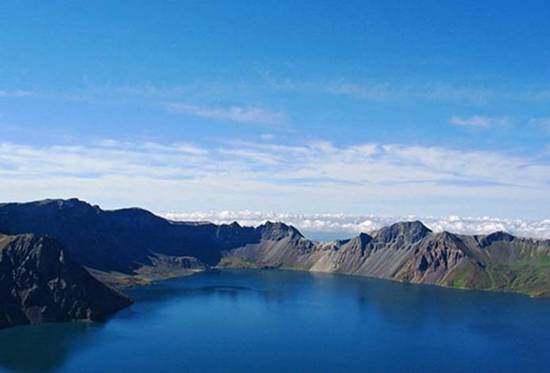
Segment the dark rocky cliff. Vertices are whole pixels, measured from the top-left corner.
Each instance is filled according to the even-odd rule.
[[[44,322],[57,322],[73,320],[102,320],[107,316],[129,305],[131,301],[126,297],[95,279],[81,266],[72,261],[61,248],[58,242],[51,238],[27,234],[23,235],[11,236],[0,235],[0,328],[23,324],[32,324]]]

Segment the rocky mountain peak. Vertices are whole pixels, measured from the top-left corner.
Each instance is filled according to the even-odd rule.
[[[370,242],[371,242],[373,238],[369,234],[361,232],[357,237],[357,239],[361,245],[362,246],[366,245]]]
[[[482,247],[486,247],[491,245],[496,242],[510,242],[516,239],[516,237],[506,232],[502,231],[498,231],[485,236],[481,236],[480,243]]]
[[[274,222],[268,221],[262,225],[257,228],[261,233],[263,239],[276,241],[284,238],[288,236],[294,237],[298,237],[303,238],[303,235],[294,227],[281,222]]]
[[[462,241],[459,236],[456,235],[447,231],[443,231],[435,234],[431,237],[432,241],[439,242],[443,244],[449,245],[453,245],[455,246],[461,243]]]
[[[33,203],[37,206],[47,206],[56,207],[62,209],[71,209],[78,208],[85,209],[94,208],[90,204],[77,198],[72,198],[68,199],[50,199],[40,200]]]
[[[403,239],[408,242],[416,242],[428,236],[432,231],[419,221],[411,221],[407,222],[399,222],[383,228],[375,232],[374,237],[377,241],[385,242],[386,243],[394,241],[398,239]]]

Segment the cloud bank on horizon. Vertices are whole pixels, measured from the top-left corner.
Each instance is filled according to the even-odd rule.
[[[504,231],[522,237],[545,239],[550,239],[550,219],[539,220],[505,219],[490,217],[461,217],[457,216],[437,217],[422,217],[412,216],[386,217],[371,215],[325,214],[303,214],[269,213],[245,210],[246,211],[212,211],[208,212],[200,211],[183,213],[178,212],[160,214],[168,219],[176,221],[206,221],[218,224],[229,224],[235,221],[244,226],[257,226],[268,221],[278,221],[293,225],[313,238],[320,237],[337,237],[341,239],[346,238],[361,232],[370,233],[383,227],[397,222],[419,220],[435,232],[446,231],[459,234],[488,234],[498,231]]]
[[[107,207],[142,206],[156,211],[201,210],[207,207],[233,210],[248,209],[314,213],[329,211],[343,211],[354,214],[375,210],[378,214],[400,216],[404,213],[422,216],[456,214],[465,216],[486,215],[486,211],[492,211],[500,216],[547,218],[548,210],[542,208],[549,205],[550,164],[533,161],[528,157],[512,156],[492,151],[463,151],[433,146],[367,143],[340,147],[326,141],[316,141],[293,146],[274,143],[270,140],[253,142],[239,141],[221,142],[216,148],[206,148],[190,143],[163,144],[150,142],[134,143],[107,140],[87,145],[26,146],[0,142],[0,176],[3,180],[0,191],[4,200],[31,200],[40,198],[76,196]]]

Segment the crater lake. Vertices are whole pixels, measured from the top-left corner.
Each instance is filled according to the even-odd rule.
[[[56,371],[63,372],[150,371],[161,372],[184,371],[259,371],[268,372],[291,371],[419,371],[547,371],[550,367],[550,299],[534,299],[517,294],[466,291],[423,285],[413,285],[360,277],[271,270],[225,270],[208,272],[125,290],[136,302],[104,323],[85,323],[79,322],[17,327],[0,331],[0,371]]]

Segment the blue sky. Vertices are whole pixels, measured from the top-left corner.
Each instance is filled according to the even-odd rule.
[[[0,4],[0,168],[2,200],[17,200],[77,196],[110,207],[138,205],[161,211],[244,209],[316,213],[325,212],[389,214],[497,216],[536,219],[548,218],[550,198],[550,5],[542,1],[419,1],[348,1],[343,4],[325,1],[135,1],[129,2],[91,1],[13,1]]]

